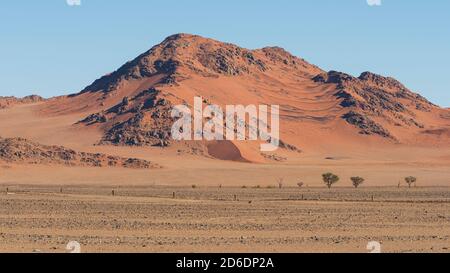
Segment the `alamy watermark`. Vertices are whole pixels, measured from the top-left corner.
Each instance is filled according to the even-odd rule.
[[[75,241],[71,241],[66,245],[66,249],[69,253],[73,253],[77,254],[81,253],[81,244],[79,242]]]
[[[81,0],[66,0],[67,5],[72,6],[81,6]]]
[[[380,242],[376,241],[372,241],[368,243],[366,248],[371,252],[368,253],[371,253],[378,254],[382,252],[382,246]]]
[[[208,105],[203,109],[203,97],[194,97],[194,110],[192,112],[187,105],[180,105],[176,106],[172,109],[171,116],[178,119],[172,126],[172,138],[176,141],[202,140],[211,141],[215,140],[242,141],[260,141],[265,142],[260,145],[260,150],[264,152],[272,152],[278,149],[280,142],[279,138],[280,132],[280,128],[279,115],[280,109],[279,105],[271,105],[269,110],[269,105],[246,105],[227,105],[224,111],[219,105]]]

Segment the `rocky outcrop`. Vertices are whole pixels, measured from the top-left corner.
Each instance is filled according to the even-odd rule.
[[[45,99],[37,95],[31,95],[22,98],[12,97],[0,97],[0,109],[8,108],[14,106],[14,105],[27,104],[35,103],[40,102],[45,100]]]
[[[313,78],[315,82],[327,84],[335,84],[337,87],[336,98],[340,99],[340,105],[344,108],[350,108],[349,112],[343,116],[347,122],[361,129],[363,134],[376,134],[383,137],[394,138],[387,129],[373,121],[374,116],[375,117],[384,119],[387,123],[397,126],[415,127],[421,129],[425,126],[417,121],[415,111],[429,112],[435,106],[420,95],[413,93],[397,80],[389,77],[385,77],[369,72],[364,72],[358,77],[335,71],[331,71],[327,73],[322,73]]]
[[[426,111],[435,106],[419,95],[412,92],[404,87],[401,83],[394,79],[367,72],[362,73],[360,77],[357,78],[344,73],[333,71],[318,75],[312,79],[317,82],[336,84],[338,91],[335,96],[343,99],[341,105],[345,107],[351,107],[355,106],[368,113],[382,116],[384,111],[393,112],[405,112],[412,116],[414,114],[410,110],[411,106],[420,111]],[[402,103],[401,99],[405,99]]]
[[[172,107],[170,102],[160,96],[160,91],[153,88],[141,92],[136,96],[132,98],[124,97],[120,103],[103,112],[93,114],[78,123],[88,125],[105,124],[106,131],[99,144],[125,145],[132,146],[156,146],[165,147],[170,144],[171,129],[173,121],[170,115]]]
[[[251,51],[240,48],[236,46],[229,45],[228,47],[209,50],[201,46],[198,57],[199,61],[205,69],[221,74],[232,76],[250,73],[253,69],[263,72],[267,70],[267,67],[263,60],[257,58]]]
[[[388,138],[395,139],[388,131],[379,124],[377,123],[365,116],[355,112],[351,111],[342,116],[348,123],[353,125],[359,128],[360,129],[360,134],[370,135],[374,135],[375,134],[384,137]]]
[[[21,138],[0,138],[0,161],[19,164],[39,164],[50,165],[54,164],[59,165],[63,165],[71,167],[117,167],[139,169],[146,169],[158,167],[157,165],[145,160],[130,158],[125,158],[97,153],[98,154],[91,153],[79,152],[60,146],[48,146],[37,143]]]

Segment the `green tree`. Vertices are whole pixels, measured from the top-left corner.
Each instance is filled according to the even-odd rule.
[[[411,187],[411,185],[417,182],[417,178],[412,176],[407,177],[405,179],[405,181],[408,185],[410,189]]]
[[[362,184],[364,183],[365,179],[361,177],[351,177],[351,180],[354,187],[357,188]]]
[[[340,179],[339,176],[336,175],[332,173],[326,173],[322,175],[324,183],[326,184],[329,189],[331,188],[333,184],[337,183]]]

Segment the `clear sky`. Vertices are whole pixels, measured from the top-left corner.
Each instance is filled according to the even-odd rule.
[[[420,93],[441,106],[450,106],[450,0],[382,0],[381,5],[368,5],[367,0],[192,0],[163,1],[149,0],[81,0],[81,6],[69,6],[65,0],[2,0],[0,6],[0,95],[22,96],[37,93],[46,97],[77,92],[100,76],[112,71],[170,35],[182,32],[196,34],[229,42],[248,48],[278,45],[326,70],[337,70],[357,75],[365,70],[397,78],[413,90]]]

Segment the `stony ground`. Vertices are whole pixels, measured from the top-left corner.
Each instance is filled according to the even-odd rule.
[[[75,186],[63,188],[52,186],[45,187],[9,186],[6,194],[6,186],[2,186],[0,196],[0,252],[66,252],[67,242],[74,240],[80,243],[82,252],[368,252],[366,248],[369,241],[380,241],[383,252],[450,252],[450,188],[362,188],[358,190],[347,188],[329,190],[317,188],[301,189],[297,188],[194,188],[138,187],[115,188]]]

